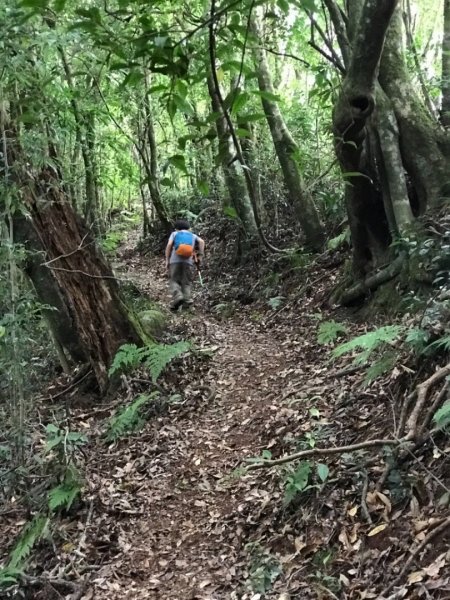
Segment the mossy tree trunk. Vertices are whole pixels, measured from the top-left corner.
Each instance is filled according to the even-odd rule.
[[[108,370],[119,347],[126,342],[140,343],[141,339],[120,296],[117,281],[86,227],[77,216],[61,190],[56,174],[50,166],[45,166],[35,178],[22,179],[20,183],[24,199],[31,218],[34,235],[29,238],[30,244],[36,238],[40,241],[37,250],[44,250],[40,265],[35,264],[29,271],[39,298],[44,303],[51,302],[61,313],[61,321],[56,315],[54,331],[60,343],[77,359],[85,357],[90,364],[96,378],[100,392],[104,393],[109,385]],[[70,323],[70,344],[64,331],[65,323]],[[56,300],[49,296],[50,289]]]
[[[417,216],[438,205],[447,181],[447,159],[444,152],[445,134],[430,114],[412,83],[406,66],[404,42],[403,20],[399,4],[396,0],[347,0],[347,18],[343,18],[335,0],[326,0],[346,69],[341,93],[334,107],[333,120],[336,150],[347,185],[345,196],[353,247],[353,265],[356,278],[362,278],[374,268],[390,259],[389,247],[393,238],[407,229]]]
[[[271,75],[265,52],[261,45],[262,36],[260,24],[257,18],[253,17],[251,23],[252,32],[258,42],[253,51],[255,59],[259,88],[261,92],[261,101],[270,131],[278,160],[280,164],[286,189],[298,221],[304,233],[306,244],[313,249],[319,249],[323,244],[325,236],[323,224],[321,222],[312,197],[305,186],[298,162],[298,147],[287,126],[277,103]]]
[[[207,80],[211,103],[213,112],[217,114],[216,123],[216,127],[219,145],[219,155],[224,175],[225,182],[229,195],[231,203],[235,210],[241,222],[246,235],[251,240],[258,238],[258,232],[254,213],[249,196],[242,166],[236,156],[231,136],[226,123],[215,87],[212,75],[209,75]]]
[[[404,27],[400,5],[394,12],[387,34],[380,65],[379,82],[392,104],[399,130],[399,142],[403,165],[411,180],[417,200],[415,208],[419,214],[423,214],[427,208],[437,206],[441,199],[441,191],[445,183],[447,166],[440,146],[443,141],[443,133],[423,102],[411,80],[406,63],[404,48]]]
[[[446,128],[450,127],[450,0],[444,0],[444,25],[442,49],[442,80],[441,85],[442,95],[441,118],[442,123]]]
[[[361,12],[360,18],[352,38],[352,52],[344,79],[341,93],[334,107],[333,117],[336,151],[342,171],[349,184],[346,187],[345,198],[353,246],[353,264],[355,275],[360,278],[375,264],[379,262],[389,242],[389,229],[383,204],[382,196],[374,182],[376,175],[371,158],[367,128],[375,107],[375,91],[378,66],[388,25],[396,4],[396,0],[366,0]]]
[[[159,184],[158,161],[158,152],[157,147],[153,112],[151,102],[149,84],[149,76],[147,72],[145,79],[145,91],[143,101],[143,149],[141,155],[146,175],[146,179],[150,197],[156,213],[162,225],[167,231],[171,231],[171,223],[161,195]]]

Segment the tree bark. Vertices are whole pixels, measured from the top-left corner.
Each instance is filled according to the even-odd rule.
[[[297,161],[298,147],[287,127],[277,103],[268,96],[262,96],[261,101],[271,134],[275,149],[283,174],[284,181],[289,197],[297,218],[305,235],[306,244],[315,250],[320,249],[324,242],[324,228],[321,222],[312,197],[307,190]],[[275,95],[269,68],[261,40],[262,36],[257,18],[253,17],[251,23],[252,31],[258,42],[253,51],[255,59],[259,88],[262,94]]]
[[[86,227],[77,217],[71,205],[66,199],[60,189],[56,174],[50,166],[45,166],[35,179],[22,180],[21,185],[33,228],[45,253],[45,260],[40,266],[49,269],[56,283],[61,298],[69,316],[77,345],[92,367],[101,393],[106,392],[109,383],[108,370],[119,347],[126,342],[141,343],[141,338],[120,297],[117,281]],[[36,291],[43,293],[43,287],[37,286]],[[45,302],[48,298],[39,298]]]
[[[211,103],[213,112],[217,114],[216,123],[219,145],[219,154],[224,174],[225,182],[230,198],[232,205],[236,211],[246,235],[251,239],[255,239],[259,236],[253,210],[248,194],[247,187],[241,164],[236,158],[232,140],[225,120],[215,88],[214,81],[210,73],[207,80]]]
[[[442,94],[441,117],[442,124],[447,128],[450,127],[450,0],[444,0],[444,25],[442,49],[442,65],[441,86]]]
[[[143,101],[144,123],[144,131],[146,143],[145,148],[143,153],[145,157],[144,166],[146,173],[147,184],[151,199],[157,215],[163,226],[167,231],[171,231],[171,224],[161,196],[159,185],[158,162],[158,155],[153,114],[150,97],[148,74],[146,74],[145,83],[145,92]]]
[[[96,230],[99,228],[98,215],[99,202],[97,176],[95,164],[95,117],[83,115],[76,98],[77,94],[71,68],[63,48],[58,46],[58,52],[60,56],[70,94],[70,103],[74,119],[75,125],[76,142],[80,149],[84,167],[85,191],[85,199],[84,214],[88,224],[92,224]]]
[[[378,72],[378,67],[388,26],[396,4],[396,0],[366,0],[361,10],[359,21],[355,27],[352,42],[353,51],[343,83],[341,93],[335,105],[333,113],[333,123],[336,151],[344,177],[348,178],[345,194],[346,204],[353,245],[353,266],[356,277],[361,278],[372,268],[381,262],[390,239],[388,225],[381,194],[376,185],[376,172],[374,168],[367,136],[367,125],[375,107],[375,85]]]
[[[386,37],[385,45],[380,65],[379,82],[392,103],[399,129],[399,140],[403,164],[410,177],[418,199],[418,213],[423,214],[428,207],[434,207],[438,205],[441,199],[441,193],[446,177],[446,162],[439,143],[443,141],[443,136],[436,123],[423,103],[412,83],[405,60],[403,43],[404,35],[401,8],[397,7],[393,15]]]

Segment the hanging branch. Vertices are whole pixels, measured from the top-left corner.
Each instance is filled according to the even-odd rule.
[[[252,0],[249,10],[247,21],[244,41],[241,58],[240,69],[236,85],[236,89],[239,89],[240,83],[242,76],[245,56],[250,28],[253,9],[255,4],[255,0]],[[233,108],[231,103],[230,110]]]
[[[415,41],[413,35],[411,17],[411,9],[409,0],[406,0],[406,7],[403,13],[403,18],[408,44],[411,51],[422,93],[426,105],[431,115],[437,120],[436,111],[427,88],[420,62]]]
[[[351,57],[351,47],[347,36],[345,16],[340,7],[336,4],[335,0],[323,0],[323,4],[327,7],[335,32],[341,52],[345,67],[348,67]]]
[[[318,52],[336,67],[342,74],[346,75],[346,69],[342,63],[340,58],[334,49],[330,41],[320,26],[314,18],[313,14],[309,11],[306,11],[309,17],[311,22],[311,38],[308,44]],[[314,31],[317,31],[329,51],[329,54],[318,45],[315,41]]]
[[[214,30],[215,20],[221,14],[215,12],[215,0],[211,0],[211,6],[209,24],[209,55],[210,59],[211,73],[217,97],[231,136],[236,152],[236,157],[242,168],[254,214],[257,230],[261,240],[266,248],[272,252],[281,253],[284,251],[273,246],[266,238],[262,230],[262,226],[258,211],[255,191],[249,168],[246,164],[238,138],[228,110],[223,99],[217,75],[216,66],[216,42]]]

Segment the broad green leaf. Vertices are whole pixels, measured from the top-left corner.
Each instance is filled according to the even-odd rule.
[[[282,98],[278,95],[270,92],[262,91],[255,91],[254,94],[259,96],[263,99],[272,102],[280,102]]]
[[[318,463],[316,467],[318,478],[323,482],[325,482],[329,475],[329,468],[326,464],[322,463]]]
[[[235,219],[239,217],[235,208],[231,206],[225,206],[223,209],[224,214],[229,217]]]
[[[182,172],[187,175],[188,174],[185,161],[185,157],[182,155],[177,154],[179,155],[174,155],[168,158],[167,162]]]

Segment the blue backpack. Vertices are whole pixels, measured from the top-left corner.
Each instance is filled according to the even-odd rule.
[[[174,246],[175,254],[183,258],[187,259],[192,257],[194,252],[195,240],[194,234],[188,231],[177,231],[174,237]]]

